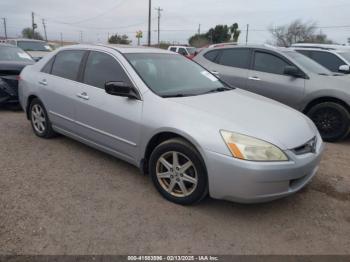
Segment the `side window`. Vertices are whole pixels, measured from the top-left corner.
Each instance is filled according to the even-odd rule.
[[[182,55],[186,55],[184,56],[188,55],[186,49],[183,48],[179,48],[179,49],[178,53]]]
[[[283,75],[284,73],[284,68],[289,65],[289,64],[282,59],[274,55],[268,53],[260,52],[255,52],[255,57],[254,61],[253,70],[269,73]]]
[[[130,83],[129,79],[124,70],[121,66],[116,59],[109,55],[101,52],[91,51],[89,55],[87,60],[85,69],[83,83],[100,88],[104,89],[105,83],[111,81],[117,81]]]
[[[77,81],[81,61],[85,52],[86,51],[78,50],[73,50],[71,51],[62,51],[57,54],[53,64],[52,70],[51,74],[54,75],[68,79]]]
[[[234,49],[227,49],[223,50],[219,60],[219,63],[226,66],[230,66],[232,67],[248,69],[249,68],[250,56],[250,50],[248,49],[232,48]]]
[[[170,51],[175,52],[176,52],[177,47],[176,49],[176,47],[172,47],[171,46]]]
[[[302,54],[308,57],[311,57],[311,55],[310,51],[306,50],[296,50],[297,52]]]
[[[52,67],[55,60],[55,56],[51,58],[42,69],[41,72],[49,74],[51,74]]]
[[[208,60],[214,62],[219,53],[219,51],[217,50],[213,50],[215,51],[210,51],[204,54],[204,57]]]
[[[331,53],[319,51],[312,51],[312,59],[313,59],[320,64],[327,68],[331,71],[334,72],[338,72],[340,66],[345,64],[342,60],[335,55]]]

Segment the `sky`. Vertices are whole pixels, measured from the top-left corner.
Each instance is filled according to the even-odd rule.
[[[273,40],[267,28],[287,24],[296,19],[300,19],[306,22],[316,22],[322,32],[327,34],[329,38],[341,44],[345,44],[350,36],[350,0],[296,0],[292,1],[280,0],[174,0],[152,0],[152,43],[157,43],[157,14],[156,7],[162,8],[160,37],[162,41],[186,44],[190,36],[198,32],[199,24],[202,33],[218,24],[226,24],[230,25],[237,22],[242,31],[239,41],[244,43],[246,35],[246,25],[249,24],[249,43],[265,43]],[[35,21],[38,25],[38,31],[44,36],[42,19],[45,19],[48,40],[59,40],[62,32],[63,40],[72,41],[80,41],[82,35],[83,42],[90,43],[106,43],[109,34],[127,34],[136,45],[136,31],[143,30],[143,37],[141,43],[147,43],[148,0],[0,0],[0,18],[6,18],[8,37],[18,37],[24,27],[31,27],[31,12],[35,13]],[[0,36],[4,36],[4,29],[1,19],[0,24]]]

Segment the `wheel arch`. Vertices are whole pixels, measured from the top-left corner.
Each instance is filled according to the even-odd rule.
[[[32,95],[28,96],[28,97],[25,109],[26,113],[26,116],[28,120],[30,119],[29,110],[30,105],[33,100],[34,99],[36,99],[34,98],[41,100],[35,95]]]
[[[180,134],[179,132],[171,131],[160,131],[153,135],[146,145],[145,150],[143,156],[141,160],[140,166],[143,173],[146,174],[148,173],[148,161],[153,151],[159,144],[163,142],[174,138],[178,138],[182,139],[191,145],[199,154],[203,162],[205,169],[206,167],[202,151],[199,145],[189,136],[185,134]]]
[[[345,107],[348,112],[350,113],[350,105],[346,103],[346,102],[341,99],[334,97],[328,96],[324,96],[312,100],[312,101],[307,104],[303,111],[303,113],[307,114],[312,107],[318,104],[326,102],[332,102],[337,103]]]

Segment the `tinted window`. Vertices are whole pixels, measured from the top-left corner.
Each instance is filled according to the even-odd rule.
[[[182,55],[187,55],[187,52],[185,48],[179,48],[179,49],[178,53]]]
[[[50,59],[46,64],[41,71],[41,72],[50,74],[51,72],[52,66],[54,62],[55,58],[56,57],[54,57]]]
[[[77,80],[79,71],[80,64],[85,51],[81,51],[77,50],[78,51],[65,51],[59,52],[56,56],[53,66],[52,70],[52,74],[61,77],[72,80]]]
[[[265,72],[269,73],[278,74],[284,74],[284,68],[289,65],[289,64],[282,59],[274,55],[266,53],[260,52],[255,52],[255,56],[253,69],[257,71]]]
[[[176,52],[177,47],[176,49],[176,47],[172,47],[171,46],[170,51],[175,52]]]
[[[340,66],[345,64],[344,62],[335,55],[327,52],[317,51],[312,51],[312,58],[319,63],[333,72],[338,72]]]
[[[104,53],[92,51],[89,55],[86,65],[84,76],[84,83],[93,86],[98,87],[103,89],[106,82],[112,81],[123,82],[130,82],[126,74],[123,69],[117,61],[116,59],[109,55]]]
[[[12,46],[0,46],[0,61],[9,61],[28,62],[33,62],[32,58],[25,52],[22,50],[16,47]]]
[[[220,64],[227,66],[235,67],[240,68],[248,68],[249,66],[250,54],[250,50],[248,49],[240,49],[236,48],[234,49],[228,49],[221,51],[221,55],[219,61]]]
[[[215,51],[206,52],[208,53],[204,54],[204,57],[209,60],[213,62],[214,62],[219,52],[218,50],[213,50]]]
[[[297,52],[309,57],[311,57],[311,55],[310,51],[306,50],[296,50]]]

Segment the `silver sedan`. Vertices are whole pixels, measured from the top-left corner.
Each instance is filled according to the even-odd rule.
[[[199,65],[177,54],[157,49],[130,48],[111,46],[78,45],[60,49],[50,54],[34,65],[25,68],[20,77],[19,94],[21,104],[37,136],[43,138],[50,138],[60,133],[133,164],[149,175],[160,194],[170,201],[184,205],[198,202],[208,195],[217,199],[223,199],[246,203],[269,201],[295,193],[306,185],[316,173],[323,148],[323,142],[314,124],[306,116],[282,104],[242,90],[231,88]]]

